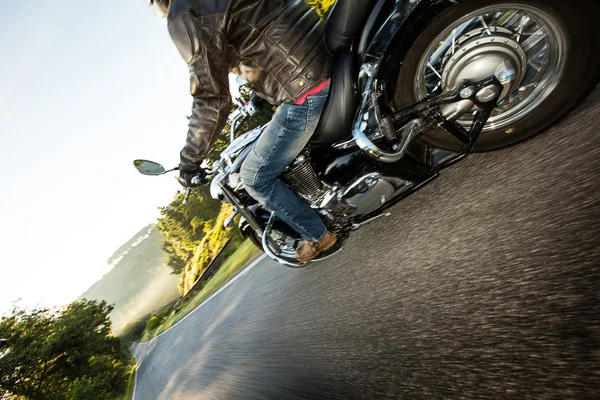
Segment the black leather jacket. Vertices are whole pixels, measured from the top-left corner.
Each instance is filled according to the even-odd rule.
[[[330,77],[330,59],[323,41],[323,23],[312,9],[302,0],[173,0],[167,18],[170,35],[189,66],[191,93],[194,99],[186,145],[181,152],[181,169],[192,169],[202,161],[226,123],[231,107],[228,79],[229,71],[237,73],[249,82],[249,86],[261,97],[276,105],[285,102],[294,102],[304,93]]]

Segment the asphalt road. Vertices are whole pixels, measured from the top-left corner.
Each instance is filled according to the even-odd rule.
[[[300,270],[287,269],[266,259],[159,339],[135,349],[140,361],[135,399],[363,399],[382,398],[423,399],[600,399],[600,93],[598,89],[585,105],[555,128],[522,145],[495,153],[476,155],[442,173],[440,178],[393,208],[391,217],[378,220],[352,234],[336,257]]]

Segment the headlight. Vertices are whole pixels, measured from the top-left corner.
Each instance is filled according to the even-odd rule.
[[[228,203],[225,198],[221,189],[220,184],[223,180],[225,176],[224,174],[217,174],[219,175],[215,176],[211,182],[210,187],[210,193],[212,198],[219,200],[225,203]]]

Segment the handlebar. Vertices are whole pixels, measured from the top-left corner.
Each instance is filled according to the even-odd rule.
[[[253,102],[251,98],[247,103],[248,104],[242,105],[239,109],[239,114],[235,116],[232,120],[230,127],[230,143],[234,142],[235,136],[235,131],[237,127],[237,122],[242,118],[254,115],[257,111],[257,106]]]
[[[185,194],[182,204],[186,204],[189,198],[189,196],[193,187],[188,187]],[[194,176],[191,180],[192,185],[200,185],[201,183],[200,176]],[[208,175],[212,175],[216,174],[216,167],[215,169],[210,171],[206,171],[207,176]]]

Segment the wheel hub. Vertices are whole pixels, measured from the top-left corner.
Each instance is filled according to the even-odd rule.
[[[527,62],[525,53],[520,44],[506,36],[511,32],[502,28],[493,26],[486,29],[482,28],[471,31],[462,36],[448,51],[445,57],[445,64],[442,74],[441,84],[443,89],[453,89],[464,80],[475,81],[481,81],[493,75],[497,77],[504,88],[499,100],[502,100],[519,87],[525,75]]]

